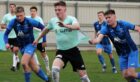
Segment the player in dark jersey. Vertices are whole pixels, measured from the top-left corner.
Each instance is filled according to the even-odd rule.
[[[49,82],[49,80],[47,76],[43,71],[36,63],[34,60],[33,54],[34,54],[36,47],[36,46],[32,44],[34,40],[33,29],[33,27],[36,27],[42,30],[43,30],[44,26],[44,25],[41,24],[41,23],[29,18],[27,18],[25,17],[24,8],[22,7],[17,7],[16,10],[16,18],[12,19],[8,25],[8,26],[4,35],[4,40],[6,44],[6,48],[10,48],[10,46],[8,42],[8,35],[13,28],[17,36],[17,41],[19,45],[20,50],[22,55],[21,63],[23,67],[24,70],[25,82],[30,82],[30,79],[31,69],[42,79],[46,82]],[[46,36],[43,37],[43,42],[47,41],[46,40]]]
[[[102,27],[102,30],[101,28],[100,33],[97,38],[89,41],[91,44],[95,44],[100,42],[103,39],[104,35],[108,35],[108,36],[114,45],[114,46],[116,49],[117,53],[119,57],[119,62],[121,71],[123,76],[127,81],[128,82],[137,82],[136,79],[140,79],[140,73],[135,71],[135,70],[138,66],[138,50],[136,46],[136,45],[132,39],[130,35],[129,30],[134,30],[140,32],[140,27],[137,26],[132,24],[125,21],[119,20],[118,22],[116,19],[115,11],[113,10],[109,10],[105,12],[105,16],[107,23],[107,25]]]

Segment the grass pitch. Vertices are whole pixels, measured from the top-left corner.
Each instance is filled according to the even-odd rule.
[[[118,61],[118,55],[117,57],[116,53],[112,53],[114,54],[115,61],[117,68],[118,72],[117,74],[113,74],[112,71],[112,69],[109,58],[107,54],[103,53],[104,55],[107,66],[107,69],[105,73],[102,72],[101,65],[98,60],[96,55],[95,51],[83,51],[81,52],[85,63],[89,77],[91,81],[92,82],[126,82],[122,77],[120,71],[119,72]],[[12,64],[12,54],[8,51],[0,51],[0,82],[24,82],[24,79],[22,67],[18,71],[14,72],[11,71],[10,68]],[[60,73],[60,82],[81,82],[78,74],[73,72],[72,73],[72,68],[70,64],[68,63],[65,69],[62,69]],[[39,78],[32,72],[31,78],[31,82],[45,82],[43,81]],[[47,53],[49,56],[50,61],[50,65],[51,65],[53,60],[55,56],[55,51],[47,51]],[[44,71],[45,71],[45,67],[43,61],[40,56],[38,52],[37,55],[38,53],[38,57]],[[20,56],[21,58],[21,54],[19,54]]]

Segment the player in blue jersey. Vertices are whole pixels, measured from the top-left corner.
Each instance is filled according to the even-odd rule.
[[[112,69],[113,73],[117,73],[116,66],[115,68],[115,63],[112,53],[112,48],[109,38],[106,36],[105,35],[103,39],[100,43],[96,44],[96,53],[98,56],[98,58],[100,62],[102,65],[102,71],[105,72],[106,70],[106,64],[103,56],[102,55],[102,51],[106,52],[108,55],[109,56],[112,67]],[[105,17],[104,16],[104,12],[102,11],[100,11],[97,13],[98,17],[98,21],[93,24],[93,26],[95,30],[95,36],[97,36],[98,35],[100,30],[101,30],[102,25],[106,25]]]
[[[140,32],[140,27],[137,26],[125,21],[119,20],[117,22],[115,12],[114,10],[108,10],[105,12],[105,16],[107,23],[107,25],[102,27],[102,30],[101,28],[100,33],[97,38],[89,41],[89,43],[94,44],[98,43],[103,39],[104,35],[108,35],[108,36],[114,45],[114,46],[116,49],[117,53],[119,57],[119,63],[121,71],[123,76],[127,81],[128,82],[137,82],[136,79],[140,79],[140,73],[135,71],[135,70],[138,66],[138,47],[137,49],[136,45],[132,39],[130,35],[129,30],[134,30]]]
[[[20,60],[18,56],[18,53],[19,49],[17,44],[15,43],[16,39],[16,35],[14,31],[15,30],[12,30],[9,35],[8,37],[8,41],[11,47],[11,50],[13,54],[13,64],[11,68],[12,71],[17,71],[15,70],[19,69],[20,65]],[[11,2],[9,6],[10,12],[8,14],[4,15],[4,16],[1,23],[1,28],[5,29],[3,31],[5,32],[5,30],[7,27],[7,26],[12,19],[16,17],[15,12],[16,8],[16,4],[12,3]]]
[[[67,15],[66,12],[66,3],[63,1],[59,1],[54,4],[56,17],[51,18],[51,20],[49,21],[47,26],[43,31],[39,37],[34,42],[34,44],[38,43],[39,39],[44,35],[49,32],[49,31],[54,30],[56,35],[56,41],[57,49],[56,56],[53,62],[52,69],[52,76],[53,82],[60,82],[60,73],[61,69],[66,67],[67,63],[70,62],[72,66],[74,72],[77,72],[81,79],[81,82],[90,82],[90,81],[87,74],[83,59],[81,55],[80,51],[77,46],[79,43],[78,35],[80,27],[80,26],[76,18],[72,16]]]
[[[17,42],[21,52],[22,56],[21,63],[23,67],[24,70],[25,82],[30,82],[30,80],[31,70],[32,70],[42,79],[46,82],[49,82],[49,80],[47,76],[43,71],[36,63],[34,60],[33,54],[34,54],[36,47],[36,46],[32,44],[34,40],[33,29],[33,27],[36,27],[42,30],[44,27],[45,26],[41,24],[41,23],[29,18],[27,18],[25,17],[24,8],[22,7],[17,7],[16,10],[16,18],[12,19],[8,25],[8,26],[4,35],[4,40],[6,44],[6,48],[10,48],[10,46],[8,42],[8,36],[12,29],[14,29],[15,32],[17,36],[17,41],[15,42]],[[43,37],[43,42],[47,41],[46,40],[46,36]]]

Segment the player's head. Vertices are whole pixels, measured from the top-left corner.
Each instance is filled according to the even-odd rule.
[[[24,8],[20,6],[16,8],[16,17],[19,22],[23,22],[24,20],[25,15]]]
[[[55,12],[58,18],[60,18],[60,19],[65,17],[66,15],[66,3],[63,1],[59,1],[54,4],[55,10]]]
[[[30,14],[32,18],[36,17],[37,13],[37,9],[38,10],[36,6],[32,6],[30,9]]]
[[[115,11],[111,9],[112,10],[107,10],[105,13],[105,17],[108,24],[109,25],[113,26],[116,22],[116,18]]]
[[[99,11],[98,13],[97,11],[98,19],[99,21],[103,21],[105,19],[104,15],[104,11]]]
[[[9,4],[10,13],[15,13],[16,9],[16,4],[12,3]]]

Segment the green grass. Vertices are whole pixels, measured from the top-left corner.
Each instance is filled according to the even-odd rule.
[[[104,73],[102,73],[101,68],[101,66],[99,62],[95,53],[95,51],[83,51],[81,52],[86,66],[89,77],[91,81],[92,82],[126,82],[122,77],[120,71],[119,72],[118,61],[118,57],[114,52],[114,55],[117,67],[118,72],[117,74],[113,74],[111,68],[110,62],[108,56],[109,55],[104,54],[105,60],[107,64],[107,71]],[[19,71],[13,72],[11,71],[10,68],[12,64],[12,54],[10,52],[6,51],[7,52],[0,51],[0,82],[24,82],[24,79],[22,67]],[[72,69],[70,64],[68,62],[68,64],[65,69],[62,69],[60,75],[60,82],[81,82],[79,77],[77,73],[72,72]],[[32,72],[31,78],[31,82],[45,82],[43,81],[39,78]],[[48,51],[47,54],[49,55],[50,61],[50,65],[51,65],[53,60],[55,56],[55,51]],[[40,56],[39,54],[38,56],[40,61],[45,72],[45,69],[43,61]]]

